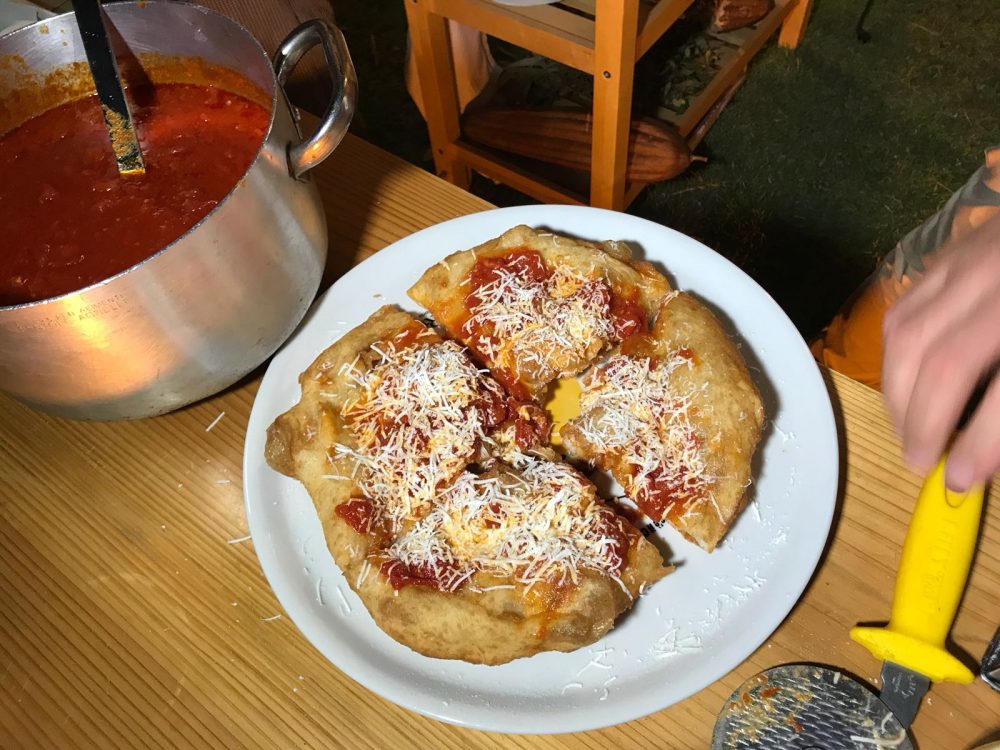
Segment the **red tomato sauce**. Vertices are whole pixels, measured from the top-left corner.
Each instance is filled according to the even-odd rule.
[[[393,589],[397,591],[407,585],[425,586],[441,590],[445,590],[445,583],[438,575],[445,573],[443,563],[439,563],[437,568],[429,563],[417,565],[408,565],[396,559],[384,561],[380,567],[380,572],[385,575]]]
[[[684,486],[687,473],[686,468],[682,467],[677,475],[667,476],[661,470],[655,469],[649,474],[648,483],[637,494],[635,501],[641,510],[651,519],[655,521],[667,520],[676,521],[696,498]]]
[[[415,321],[411,321],[397,334],[386,342],[393,351],[401,351],[418,342],[425,343],[434,343],[441,339],[425,326]]]
[[[343,519],[359,534],[365,535],[372,531],[375,512],[373,504],[368,498],[352,498],[345,502],[335,506],[335,513]]]
[[[249,167],[263,141],[270,120],[270,111],[247,99],[212,87],[184,84],[155,85],[133,113],[146,167],[145,175],[119,176],[96,96],[63,104],[35,117],[0,137],[0,211],[5,237],[0,254],[0,306],[40,300],[77,290],[120,272],[152,255],[204,218],[233,187]]]
[[[637,532],[629,526],[627,520],[609,509],[602,514],[603,524],[600,531],[612,541],[608,547],[607,556],[609,560],[615,562],[615,567],[611,570],[615,574],[620,573],[627,565],[633,537]]]
[[[548,279],[552,274],[539,253],[525,248],[512,250],[500,256],[486,257],[477,259],[470,273],[470,292],[466,300],[466,306],[471,309],[482,301],[475,295],[479,289],[498,280],[501,272],[513,273],[523,278],[538,282]]]
[[[528,449],[548,441],[552,423],[550,415],[535,403],[530,401],[521,401],[511,398],[508,403],[507,408],[510,418],[514,420],[515,438],[516,445],[523,449]]]
[[[626,297],[612,292],[610,299],[610,312],[615,336],[619,340],[624,340],[634,335],[645,331],[647,327],[646,315],[644,310],[634,297]]]

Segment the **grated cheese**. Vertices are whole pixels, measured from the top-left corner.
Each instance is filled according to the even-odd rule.
[[[620,583],[617,573],[624,561],[619,557],[614,538],[607,535],[607,521],[593,486],[569,466],[520,454],[513,456],[514,466],[479,476],[465,471],[439,498],[436,507],[398,539],[386,550],[390,558],[415,567],[431,566],[444,589],[454,591],[478,571],[525,584],[529,588],[542,581],[578,583],[582,568],[605,574]]]
[[[395,536],[408,522],[425,515],[440,487],[466,467],[486,437],[483,427],[487,405],[502,401],[505,395],[497,383],[480,372],[463,348],[454,342],[438,342],[415,345],[401,350],[378,343],[370,346],[380,359],[364,373],[355,365],[348,375],[357,386],[357,396],[346,403],[341,412],[357,440],[358,448],[335,445],[336,456],[348,456],[354,461],[353,476],[362,492],[370,499]]]
[[[659,488],[665,488],[671,497],[687,503],[681,519],[699,511],[703,504],[710,504],[723,524],[725,519],[714,497],[712,486],[716,479],[710,472],[691,419],[692,404],[698,393],[697,387],[678,388],[672,375],[679,369],[692,366],[690,359],[677,353],[654,366],[650,359],[617,355],[586,378],[581,399],[582,416],[574,422],[594,451],[599,454],[619,456],[628,470],[623,482],[634,499],[641,501]]]
[[[547,279],[537,280],[519,272],[516,263],[510,268],[494,269],[495,279],[477,289],[475,295],[479,302],[471,307],[466,331],[481,329],[469,342],[496,367],[518,373],[531,373],[531,379],[543,382],[576,372],[581,364],[597,353],[615,335],[610,310],[610,287],[604,278],[591,278],[563,265],[556,265]]]

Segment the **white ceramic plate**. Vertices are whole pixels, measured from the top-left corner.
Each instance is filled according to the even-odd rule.
[[[327,659],[355,680],[395,703],[440,720],[491,731],[533,733],[580,731],[619,723],[660,710],[702,689],[742,662],[784,619],[808,582],[827,539],[837,491],[838,445],[829,397],[822,378],[800,335],[774,301],[751,279],[725,259],[690,238],[656,224],[624,214],[582,207],[530,206],[494,210],[459,218],[424,230],[392,244],[343,276],[314,306],[304,324],[275,357],[263,378],[249,422],[245,446],[244,483],[249,528],[264,572],[288,615]],[[752,502],[720,548],[709,556],[667,527],[659,531],[679,568],[648,591],[604,639],[573,653],[545,653],[495,668],[424,657],[390,639],[374,623],[328,553],[317,515],[303,486],[271,470],[263,460],[266,427],[300,397],[297,377],[322,350],[386,302],[419,311],[405,291],[426,268],[450,253],[487,240],[520,223],[594,239],[623,239],[633,244],[641,257],[660,263],[678,288],[692,291],[711,305],[742,342],[743,352],[763,396],[768,419],[757,457]]]

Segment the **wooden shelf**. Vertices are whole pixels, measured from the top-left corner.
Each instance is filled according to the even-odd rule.
[[[504,5],[490,0],[405,0],[416,66],[425,100],[426,115],[437,174],[461,187],[469,188],[470,168],[543,201],[578,203],[623,210],[646,186],[625,183],[625,164],[631,117],[633,75],[635,64],[690,6],[694,0],[567,0],[551,5],[521,7]],[[510,158],[462,140],[453,63],[447,21],[452,20],[584,72],[594,77],[592,157],[588,197],[532,172]],[[681,115],[665,115],[691,143],[701,139],[739,83],[751,58],[780,27],[779,44],[795,47],[800,40],[812,0],[777,0],[774,10],[752,28],[715,36],[732,45],[719,71]]]
[[[753,57],[774,34],[788,15],[797,4],[797,0],[778,0],[773,10],[763,19],[752,26],[725,33],[709,33],[710,37],[727,43],[720,68],[707,85],[680,115],[662,106],[656,113],[660,118],[672,123],[685,138],[691,134],[713,106],[745,72],[747,66]]]

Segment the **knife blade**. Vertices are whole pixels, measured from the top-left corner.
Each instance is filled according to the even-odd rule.
[[[984,681],[994,689],[1000,691],[1000,630],[999,628],[987,648],[981,662],[981,675]]]
[[[930,681],[928,677],[901,666],[891,661],[884,661],[881,673],[882,687],[880,693],[881,700],[887,705],[901,725],[905,728],[909,728],[919,708],[923,697],[929,689]]]
[[[877,658],[883,660],[881,699],[890,707],[904,726],[910,725],[931,682],[946,680],[967,683],[973,681],[973,674],[965,665],[946,650],[945,643],[965,587],[977,539],[983,499],[982,484],[963,493],[949,490],[944,483],[945,456],[927,477],[919,494],[902,550],[889,623],[884,627],[854,627],[850,637],[865,647]]]

